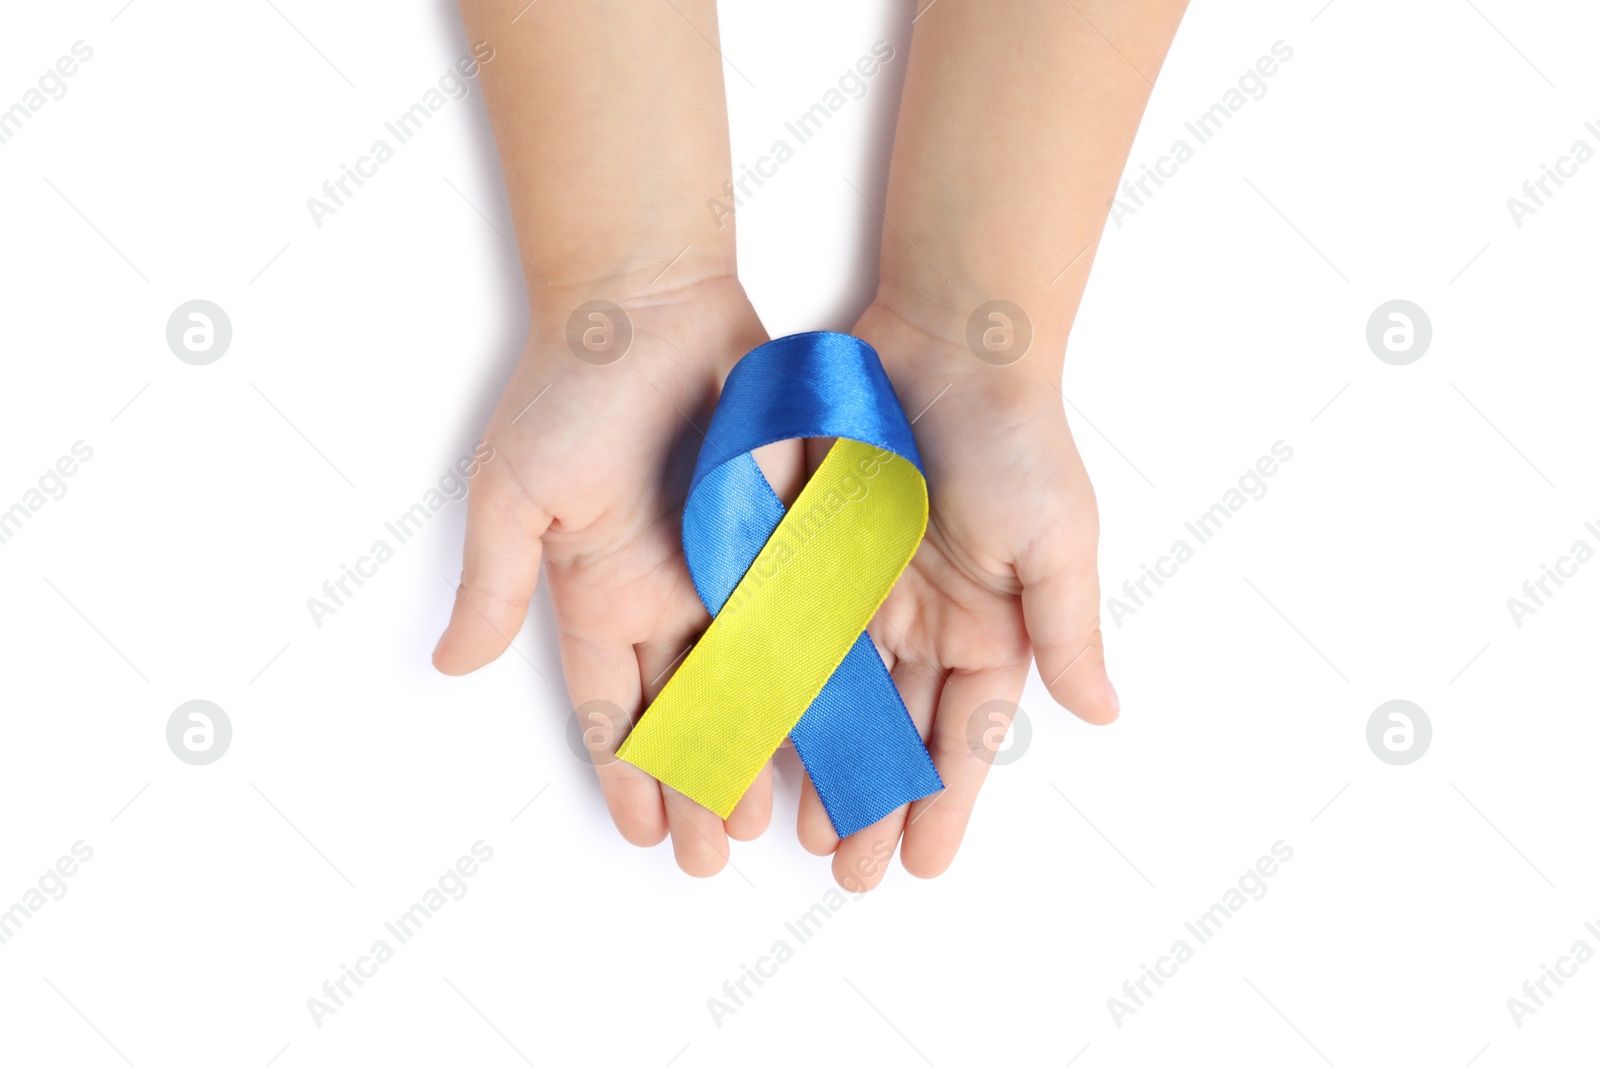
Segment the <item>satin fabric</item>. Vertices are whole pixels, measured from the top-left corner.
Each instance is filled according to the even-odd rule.
[[[943,784],[865,627],[920,543],[927,521],[926,483],[910,426],[872,347],[846,334],[819,332],[780,338],[752,350],[731,371],[698,458],[683,516],[683,546],[697,592],[715,619],[619,750],[620,756],[726,818],[787,733],[841,838],[870,825],[907,802],[941,791]],[[810,437],[838,438],[788,512],[759,470],[750,451],[776,441]]]

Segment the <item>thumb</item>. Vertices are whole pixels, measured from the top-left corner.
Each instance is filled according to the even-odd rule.
[[[463,571],[449,622],[434,651],[431,661],[440,672],[454,676],[471,672],[499,657],[519,632],[537,582],[542,553],[540,539],[551,520],[523,494],[512,480],[490,467],[469,488]]]
[[[1075,522],[1061,524],[1053,540],[1036,544],[1016,568],[1023,584],[1022,603],[1025,621],[1041,678],[1054,700],[1085,721],[1103,725],[1118,718],[1120,701],[1107,673],[1099,616],[1099,584],[1096,561],[1097,527],[1092,515],[1087,523]]]

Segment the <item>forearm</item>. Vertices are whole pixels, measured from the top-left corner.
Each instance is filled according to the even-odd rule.
[[[880,268],[879,303],[963,346],[967,316],[982,302],[1001,298],[1019,305],[1032,321],[1036,348],[1050,346],[1053,376],[1087,279],[1090,263],[1154,80],[1181,19],[1185,0],[1011,0],[1003,5],[969,0],[937,0],[916,23],[891,164]]]
[[[502,165],[531,298],[597,286],[640,292],[679,254],[662,288],[734,273],[733,226],[719,226],[705,206],[730,173],[726,110],[714,0],[638,4],[624,0],[589,0],[583,4],[533,3],[522,0],[459,0],[470,41],[487,41],[494,49],[493,60],[482,65],[482,83]]]

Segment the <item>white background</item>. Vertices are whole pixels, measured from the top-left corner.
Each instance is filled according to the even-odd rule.
[[[14,904],[80,839],[94,855],[0,952],[0,1061],[19,1064],[670,1063],[1372,1064],[1559,1064],[1594,1053],[1600,962],[1584,967],[1519,1029],[1505,1003],[1600,920],[1593,670],[1600,563],[1591,563],[1518,628],[1505,603],[1597,521],[1594,299],[1600,160],[1589,164],[1519,229],[1504,202],[1600,120],[1592,7],[1474,0],[1199,3],[1189,14],[1159,81],[1129,166],[1136,175],[1280,39],[1294,58],[1139,211],[1107,229],[1068,355],[1069,413],[1100,497],[1106,593],[1153,561],[1280,439],[1295,455],[1219,535],[1106,641],[1125,716],[1106,730],[1081,725],[1029,685],[1030,749],[992,774],[956,865],[932,883],[893,870],[880,891],[848,903],[804,946],[783,927],[825,897],[832,878],[792,837],[799,767],[783,762],[774,828],[710,882],[681,876],[667,848],[634,850],[609,825],[594,778],[563,742],[566,705],[543,596],[511,654],[466,680],[438,677],[427,664],[458,574],[464,507],[452,503],[319,629],[304,606],[474,443],[527,326],[503,193],[479,91],[447,108],[318,230],[304,205],[467,50],[452,7],[112,0],[82,5],[10,5],[0,35],[0,107],[10,106],[79,39],[94,56],[1,151],[0,508],[11,506],[80,439],[94,455],[0,552],[5,707],[0,755],[0,909]],[[898,57],[738,215],[742,275],[772,334],[848,325],[871,291],[878,219],[845,179],[879,199],[913,7],[729,2],[721,14],[727,71],[736,161],[751,161],[880,37]],[[319,1029],[305,1005],[479,839],[494,855],[428,926]],[[1294,858],[1139,1011],[1115,1024],[1107,1004],[1280,839]],[[232,348],[210,367],[178,362],[164,341],[171,310],[194,297],[218,302],[233,321]],[[168,715],[197,697],[225,708],[235,735],[222,760],[193,768],[167,750]],[[1372,309],[1400,297],[1427,310],[1434,341],[1411,366],[1380,363],[1364,340]],[[1390,767],[1366,747],[1367,717],[1395,697],[1426,709],[1434,741],[1419,762]],[[720,1028],[705,1003],[782,937],[797,954]]]

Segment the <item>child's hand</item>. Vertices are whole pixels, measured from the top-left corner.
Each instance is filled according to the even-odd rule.
[[[713,277],[686,288],[653,290],[640,281],[543,292],[537,298],[530,341],[484,436],[495,452],[471,484],[462,581],[448,626],[434,653],[434,664],[446,674],[466,674],[500,656],[522,625],[543,557],[560,636],[562,663],[573,706],[606,701],[626,718],[608,729],[605,705],[583,722],[610,813],[627,841],[655,845],[670,829],[678,865],[699,877],[719,872],[728,857],[727,837],[750,839],[764,831],[771,813],[771,768],[766,769],[726,822],[612,754],[709,619],[689,579],[681,548],[680,515],[690,473],[723,378],[735,360],[767,338],[739,284],[728,277]],[[618,362],[602,366],[577,358],[566,341],[570,311],[597,296],[622,304],[632,324],[632,344]],[[778,488],[800,473],[798,447],[762,460]],[[792,459],[788,474],[773,467],[786,454]]]
[[[953,860],[993,754],[981,742],[994,728],[989,707],[975,723],[974,713],[987,702],[1019,700],[1032,654],[1053,698],[1090,723],[1109,723],[1118,713],[1117,697],[1107,677],[1099,627],[1096,552],[1098,528],[1094,495],[1064,418],[1062,397],[1049,379],[1019,367],[994,367],[979,361],[951,331],[917,329],[881,304],[872,306],[853,330],[878,350],[913,427],[929,480],[930,516],[926,539],[868,630],[890,657],[893,677],[946,785],[945,791],[910,805],[840,843],[812,786],[807,782],[799,816],[800,841],[816,855],[835,851],[834,876],[856,888],[880,881],[885,865],[869,860],[903,835],[902,862],[912,874],[932,878]]]
[[[931,511],[927,539],[874,621],[870,633],[897,660],[893,674],[948,789],[853,836],[839,847],[833,868],[840,881],[883,866],[873,861],[904,832],[902,862],[914,875],[935,876],[951,863],[990,760],[983,741],[999,732],[988,707],[974,726],[973,713],[988,701],[1016,701],[1023,688],[1031,649],[1051,695],[1088,722],[1109,722],[1119,709],[1105,672],[1099,629],[1095,499],[1065,421],[1060,379],[1062,354],[1149,90],[1180,21],[1186,0],[1014,0],[999,19],[988,4],[924,5],[914,27],[883,207],[878,295],[855,329],[878,350],[913,427],[929,480]],[[1025,310],[1033,343],[1018,363],[992,367],[967,348],[968,320],[981,305],[1000,298]],[[811,851],[827,853],[835,842],[814,794],[802,799],[800,838]]]

